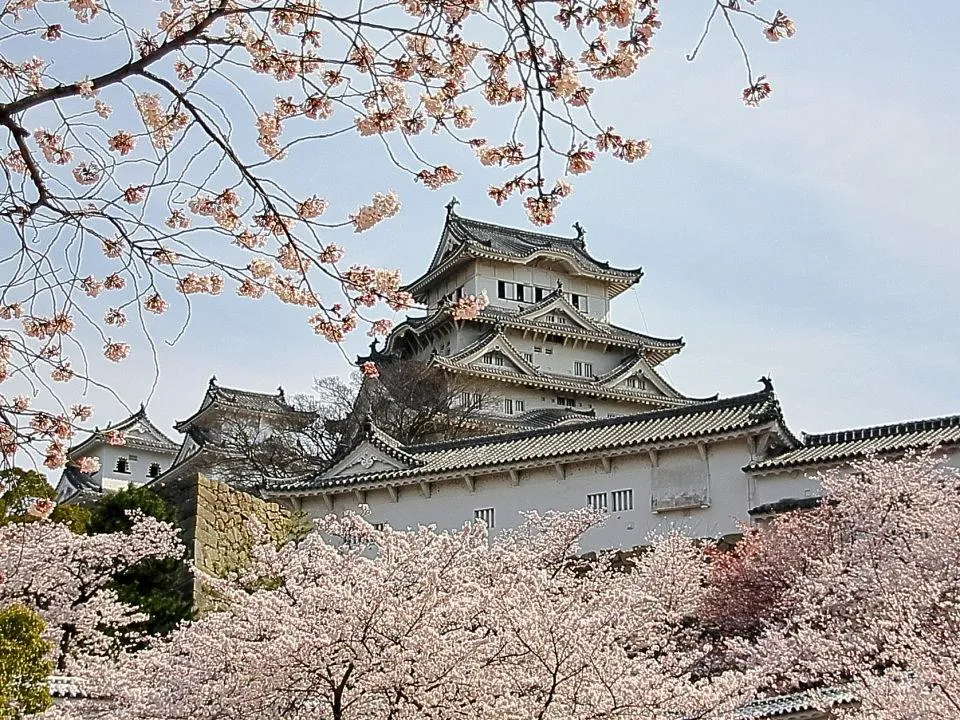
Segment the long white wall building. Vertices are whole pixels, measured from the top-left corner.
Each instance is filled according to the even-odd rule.
[[[263,495],[313,516],[368,507],[370,521],[402,529],[428,523],[451,529],[480,518],[495,532],[520,524],[523,511],[569,510],[589,506],[605,511],[610,519],[587,540],[592,549],[639,546],[653,533],[675,528],[698,537],[724,536],[776,512],[818,502],[817,472],[875,452],[894,453],[935,444],[960,465],[960,416],[797,438],[788,428],[770,381],[763,378],[760,392],[722,399],[688,397],[668,384],[655,368],[684,347],[681,339],[654,338],[610,323],[609,299],[640,281],[641,270],[619,270],[588,255],[581,230],[571,239],[499,227],[458,216],[450,204],[438,248],[426,272],[407,287],[427,310],[397,326],[382,349],[357,360],[385,363],[395,358],[421,360],[458,376],[497,386],[502,400],[489,419],[506,434],[405,447],[372,424],[341,461],[319,475],[272,482],[260,490]],[[472,320],[454,320],[449,303],[485,291],[491,305]]]

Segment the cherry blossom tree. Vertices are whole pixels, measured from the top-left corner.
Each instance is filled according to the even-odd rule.
[[[64,465],[68,440],[93,409],[64,402],[60,383],[76,381],[110,390],[110,373],[97,367],[152,350],[156,317],[177,306],[189,321],[192,299],[230,291],[251,299],[269,297],[303,309],[314,332],[335,343],[368,320],[371,334],[384,333],[390,325],[367,315],[381,302],[398,311],[411,303],[396,271],[346,263],[335,230],[363,232],[400,211],[398,192],[369,181],[369,194],[347,207],[329,207],[323,196],[282,181],[283,160],[354,132],[382,146],[385,159],[428,188],[455,182],[464,170],[450,165],[458,147],[470,150],[481,164],[504,171],[488,193],[498,204],[521,195],[533,223],[550,223],[559,201],[573,190],[565,177],[586,173],[601,153],[632,163],[648,154],[650,142],[626,137],[591,112],[591,96],[605,81],[629,77],[648,53],[661,22],[656,0],[551,0],[544,2],[453,0],[393,0],[327,9],[317,0],[169,0],[123,4],[110,0],[5,0],[0,11],[0,124],[3,128],[1,212],[10,241],[0,257],[0,384],[0,457],[34,447],[50,470]],[[741,48],[748,23],[772,42],[795,34],[794,23],[780,11],[766,18],[754,12],[752,0],[704,0],[711,24],[723,22]],[[754,76],[747,61],[746,103],[756,104],[771,91],[767,79]],[[463,301],[465,317],[482,306],[484,298]]]
[[[375,530],[359,516],[327,517],[306,539],[277,548],[268,542],[255,548],[253,564],[241,575],[228,579],[204,578],[220,609],[189,623],[144,651],[123,657],[118,667],[106,673],[99,694],[112,696],[113,702],[83,709],[83,717],[136,718],[407,718],[722,718],[752,690],[752,674],[731,671],[703,681],[690,674],[704,648],[684,641],[688,621],[703,593],[705,566],[700,547],[677,536],[664,537],[632,560],[632,572],[612,568],[605,555],[593,561],[576,560],[578,539],[599,521],[587,510],[566,514],[532,515],[525,526],[489,542],[480,522],[452,532]]]
[[[73,533],[66,525],[42,519],[53,507],[49,501],[39,501],[32,513],[39,516],[34,522],[14,523],[0,527],[0,606],[21,604],[38,611],[46,626],[45,637],[51,644],[54,667],[60,673],[68,671],[84,675],[117,650],[118,643],[131,640],[136,626],[146,620],[146,616],[131,605],[121,602],[112,587],[113,577],[147,559],[173,557],[182,553],[177,531],[171,526],[146,516],[136,517],[129,532],[107,533],[87,536]]]
[[[861,705],[849,715],[873,720],[942,719],[960,717],[960,522],[960,471],[947,466],[933,451],[895,461],[872,459],[856,464],[851,471],[832,471],[821,478],[826,500],[818,509],[787,514],[758,536],[762,547],[750,555],[769,570],[769,557],[783,558],[793,551],[804,559],[783,564],[780,579],[765,586],[777,588],[769,607],[789,610],[768,614],[764,634],[746,650],[746,656],[784,688],[806,684],[841,685],[853,690]]]

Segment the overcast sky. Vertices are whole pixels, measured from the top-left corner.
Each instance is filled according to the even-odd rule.
[[[661,368],[680,391],[693,396],[755,392],[760,375],[771,374],[791,429],[815,432],[960,412],[960,294],[957,289],[960,276],[960,78],[954,34],[960,23],[960,3],[929,0],[920,13],[892,6],[884,13],[868,0],[782,0],[800,30],[793,40],[770,45],[751,29],[754,64],[775,84],[772,96],[760,109],[745,108],[738,98],[745,79],[728,38],[716,32],[695,64],[683,59],[697,38],[707,2],[663,2],[664,27],[655,50],[632,79],[618,85],[602,84],[595,97],[597,114],[633,136],[651,138],[654,152],[631,166],[604,159],[578,181],[554,228],[564,234],[576,220],[586,228],[589,251],[617,266],[645,268],[644,281],[614,303],[612,321],[661,336],[685,336],[687,348]],[[160,346],[161,376],[149,403],[150,416],[164,429],[195,411],[211,374],[225,385],[261,390],[309,391],[313,376],[349,373],[349,366],[339,351],[312,334],[299,313],[274,302],[253,303],[233,297],[196,302],[191,326],[174,347]],[[498,209],[484,195],[491,178],[465,155],[449,158],[467,177],[438,194],[417,186],[382,161],[375,142],[354,138],[341,145],[314,146],[309,155],[295,158],[288,178],[296,195],[318,194],[351,209],[376,191],[396,188],[405,206],[400,216],[365,234],[330,238],[347,246],[351,260],[400,268],[408,280],[424,270],[438,239],[450,193],[458,195],[461,215],[527,227],[519,205]],[[149,395],[152,371],[142,352],[128,361],[116,385],[132,408]],[[121,407],[99,399],[97,416],[101,423],[122,414]],[[360,333],[344,349],[352,359],[370,340]]]

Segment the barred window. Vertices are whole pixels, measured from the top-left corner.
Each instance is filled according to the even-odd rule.
[[[476,509],[474,512],[474,519],[483,521],[489,529],[494,528],[494,508],[488,508]]]
[[[593,377],[593,372],[592,363],[577,361],[574,364],[574,373],[576,376],[587,377]]]
[[[598,493],[587,494],[586,499],[587,508],[588,507],[593,510],[606,512],[608,507],[607,500],[607,492],[602,492]]]
[[[622,490],[614,491],[611,493],[612,499],[612,508],[613,512],[617,512],[633,510],[633,489],[624,489]]]

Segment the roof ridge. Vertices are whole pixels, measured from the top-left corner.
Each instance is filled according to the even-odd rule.
[[[546,240],[561,240],[571,245],[575,245],[578,240],[574,237],[569,237],[561,235],[553,235],[546,233],[503,225],[499,224],[467,217],[457,214],[452,214],[452,219],[467,224],[471,224],[493,229],[510,232],[515,234],[539,238]]]
[[[692,404],[676,408],[635,413],[589,421],[570,426],[563,426],[478,436],[475,437],[405,446],[407,452],[417,454],[460,447],[466,447],[487,442],[507,441],[529,437],[573,432],[596,427],[605,427],[645,420],[649,420],[693,414],[742,405],[748,405],[756,402],[773,400],[777,413],[780,408],[772,391],[762,390],[754,393]]]
[[[824,433],[812,434],[803,433],[804,446],[818,446],[844,442],[895,436],[899,434],[956,427],[960,427],[960,414],[940,417],[899,422]]]

